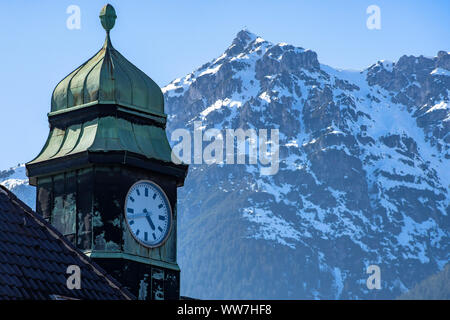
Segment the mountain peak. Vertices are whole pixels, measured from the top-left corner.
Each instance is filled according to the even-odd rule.
[[[261,38],[247,29],[243,29],[237,33],[236,36],[233,41],[231,46],[228,48],[227,53],[233,55],[242,51],[251,43],[255,41],[256,39]]]
[[[258,36],[247,29],[245,28],[243,29],[237,33],[235,38],[232,43],[237,42],[243,42],[248,44],[249,43],[255,40]]]

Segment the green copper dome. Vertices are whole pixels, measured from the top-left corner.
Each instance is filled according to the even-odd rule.
[[[104,45],[94,56],[71,73],[58,84],[54,90],[51,103],[51,114],[55,114],[65,111],[70,111],[74,108],[80,108],[98,104],[114,104],[135,110],[164,117],[164,101],[161,89],[154,81],[125,58],[112,46],[109,33],[115,24],[116,14],[114,8],[110,5],[106,5],[100,12],[101,22],[107,33]]]

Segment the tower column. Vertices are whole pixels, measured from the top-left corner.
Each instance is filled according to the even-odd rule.
[[[36,158],[26,164],[30,184],[37,187],[37,211],[80,249],[94,260],[140,299],[179,299],[180,271],[177,261],[177,188],[183,186],[188,167],[178,161],[172,161],[171,149],[165,131],[167,117],[164,111],[164,101],[162,91],[155,82],[121,55],[111,44],[110,34],[117,16],[112,5],[106,5],[100,12],[101,23],[107,34],[103,47],[89,60],[61,81],[56,87],[52,96],[51,111],[48,115],[50,127],[49,136],[42,150]]]

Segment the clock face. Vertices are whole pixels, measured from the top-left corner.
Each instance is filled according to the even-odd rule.
[[[172,220],[171,208],[167,197],[163,190],[156,184],[150,181],[139,181],[130,188],[125,201],[125,215],[127,223],[131,232],[137,241],[146,246],[151,247],[156,247],[161,245],[167,238],[170,231]]]

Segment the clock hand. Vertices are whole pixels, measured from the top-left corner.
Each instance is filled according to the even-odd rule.
[[[148,214],[144,212],[144,213],[128,214],[127,217],[128,219],[132,219],[146,217],[147,215]]]
[[[154,229],[155,231],[155,226],[152,221],[149,215],[147,213],[146,218],[149,224],[153,231]]]

